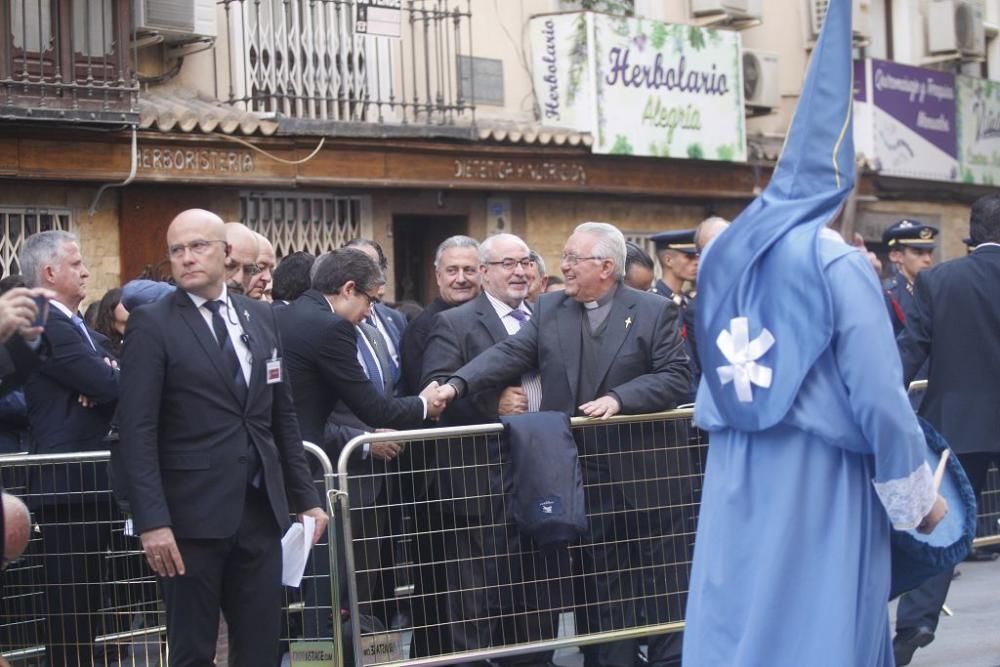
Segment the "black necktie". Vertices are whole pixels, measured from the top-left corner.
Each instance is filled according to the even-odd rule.
[[[243,372],[227,327],[220,310],[224,304],[221,300],[205,301],[204,307],[212,313],[212,323],[215,336],[220,347],[223,361],[232,381],[241,404],[245,404],[248,392],[247,384]]]
[[[246,404],[248,393],[247,383],[233,343],[226,324],[220,310],[224,304],[221,300],[205,301],[204,307],[212,313],[212,325],[215,336],[219,344],[224,366],[229,372],[235,388],[237,396],[242,407]],[[247,473],[250,484],[257,488],[261,487],[262,480],[260,456],[252,442],[248,442],[248,468]]]

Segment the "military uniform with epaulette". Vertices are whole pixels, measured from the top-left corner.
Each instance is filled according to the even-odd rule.
[[[903,251],[907,248],[926,250],[933,250],[936,246],[937,228],[912,219],[904,219],[895,223],[885,230],[881,239],[891,253],[898,250]],[[890,318],[893,326],[894,334],[898,335],[905,326],[906,314],[912,306],[914,283],[902,270],[894,270],[893,274],[883,282],[883,289]]]
[[[694,321],[695,315],[695,291],[685,292],[675,292],[660,278],[650,291],[673,301],[681,311],[681,335],[685,342],[685,347],[689,357],[689,365],[692,372],[692,382],[690,396],[692,403],[697,390],[701,373],[700,364],[698,360]],[[667,249],[690,255],[699,255],[698,249],[695,244],[695,229],[664,232],[649,237],[654,243],[657,254]]]

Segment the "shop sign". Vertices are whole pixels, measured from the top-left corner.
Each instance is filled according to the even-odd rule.
[[[569,128],[593,133],[595,153],[731,161],[746,161],[745,115],[743,99],[741,41],[737,32],[586,12],[537,16],[530,21],[534,87],[544,125]]]
[[[570,184],[587,185],[587,173],[583,164],[572,162],[532,160],[484,159],[463,158],[454,160],[454,178],[462,180],[497,181],[506,181],[524,183]]]
[[[932,180],[953,181],[958,179],[959,169],[956,140],[957,134],[955,94],[955,78],[953,74],[874,59],[855,61],[855,148],[875,171],[888,175]]]
[[[188,148],[165,146],[141,146],[137,155],[139,171],[164,173],[180,176],[237,176],[255,172],[254,154],[248,150],[226,150],[206,148]]]
[[[967,183],[994,186],[1000,184],[1000,82],[957,75],[956,80],[958,127],[958,156],[960,168],[960,181]]]

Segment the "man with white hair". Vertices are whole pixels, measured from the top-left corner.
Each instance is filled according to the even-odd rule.
[[[540,254],[534,250],[530,250],[531,263],[525,272],[529,278],[528,294],[525,300],[530,304],[534,304],[537,300],[540,294],[546,293],[549,281],[544,260]]]
[[[679,332],[678,312],[671,301],[624,286],[625,238],[617,228],[606,223],[589,222],[579,225],[564,246],[560,267],[565,277],[565,291],[541,295],[528,324],[454,373],[440,391],[442,398],[481,394],[485,389],[507,386],[535,368],[540,374],[542,390],[540,410],[602,418],[619,414],[641,414],[671,409],[687,395],[691,376]],[[591,490],[586,499],[591,528],[580,549],[577,624],[578,633],[603,632],[680,619],[680,596],[668,587],[678,573],[672,560],[687,550],[669,536],[684,533],[683,518],[665,509],[669,498],[674,504],[685,494],[674,483],[691,469],[678,461],[687,454],[682,450],[663,452],[664,433],[651,425],[648,439],[639,433],[627,440],[619,438],[615,429],[594,427],[578,443],[584,482]],[[635,639],[607,643],[585,650],[585,666],[631,667],[636,655]],[[679,657],[679,642],[671,635],[650,638],[649,664],[665,665]]]
[[[539,600],[553,601],[560,595],[559,585],[536,581],[531,572],[559,572],[561,557],[568,563],[567,552],[538,553],[529,539],[514,529],[495,529],[512,520],[504,501],[504,476],[510,474],[509,453],[502,442],[499,450],[483,446],[482,437],[441,440],[437,454],[437,495],[448,525],[457,527],[463,538],[444,540],[445,580],[441,589],[447,593],[447,631],[453,651],[483,649],[509,636],[535,640],[555,638],[558,628],[558,613],[551,607],[539,610]],[[439,313],[434,319],[424,356],[423,373],[426,378],[446,377],[500,341],[514,335],[531,320],[532,312],[526,301],[530,287],[529,267],[534,263],[528,246],[516,235],[501,233],[487,238],[478,246],[482,292],[473,300]],[[470,396],[451,404],[440,420],[443,427],[497,422],[499,416],[538,411],[542,386],[534,372],[516,379],[511,385]],[[550,664],[552,651],[501,659],[501,666]],[[497,596],[483,592],[507,588],[511,593]],[[520,567],[504,567],[508,562]]]
[[[49,357],[26,382],[25,390],[32,441],[31,454],[62,454],[107,449],[105,442],[120,393],[117,365],[104,351],[107,338],[87,326],[77,311],[87,295],[88,273],[77,236],[64,231],[53,230],[36,233],[24,241],[19,258],[24,279],[29,288],[44,288],[51,293],[45,330],[52,351]],[[89,664],[93,661],[93,638],[102,632],[102,620],[98,613],[102,603],[100,587],[81,579],[80,572],[99,572],[110,535],[104,529],[111,518],[108,505],[98,502],[96,492],[110,488],[105,466],[65,464],[31,471],[28,482],[33,510],[38,517],[44,549],[42,563],[46,584],[48,660],[50,665]]]
[[[273,277],[272,273],[276,265],[276,255],[274,247],[268,238],[253,231],[258,243],[258,251],[255,263],[257,271],[249,280],[246,295],[250,298],[257,300],[264,299],[266,291],[272,283]]]

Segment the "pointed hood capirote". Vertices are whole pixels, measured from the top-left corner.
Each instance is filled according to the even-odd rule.
[[[831,299],[819,253],[820,231],[837,215],[855,182],[852,110],[853,90],[851,0],[831,0],[782,153],[768,186],[709,247],[703,257],[698,279],[699,305],[696,327],[704,378],[721,415],[732,428],[745,431],[759,431],[777,424],[789,410],[806,374],[829,344],[834,330]]]

